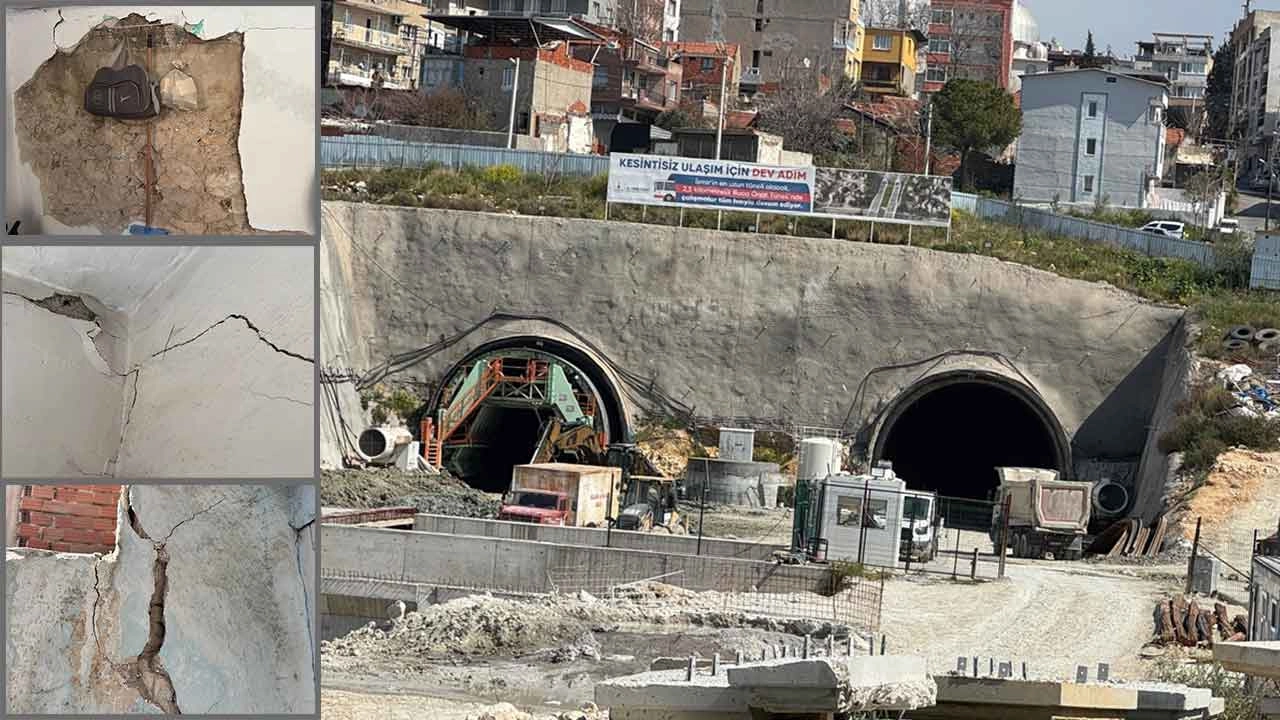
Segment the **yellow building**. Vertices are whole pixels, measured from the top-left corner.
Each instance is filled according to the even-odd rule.
[[[863,90],[869,94],[894,95],[913,98],[916,94],[917,49],[927,40],[919,30],[909,29],[868,27],[862,45],[861,79]]]

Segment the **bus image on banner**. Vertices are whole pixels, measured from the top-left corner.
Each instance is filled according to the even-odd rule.
[[[665,180],[654,181],[654,197],[668,203],[763,212],[807,213],[812,211],[813,201],[810,185],[801,183],[687,174],[672,174]]]

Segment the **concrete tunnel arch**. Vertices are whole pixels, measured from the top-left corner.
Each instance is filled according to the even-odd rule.
[[[1039,467],[1056,470],[1064,477],[1070,476],[1072,446],[1056,414],[1037,389],[1004,368],[961,367],[942,370],[917,380],[898,393],[875,420],[869,445],[872,463],[887,458],[909,487],[936,491],[941,495],[987,501],[999,483],[994,468],[1001,465]]]
[[[470,350],[446,370],[426,406],[426,411],[435,417],[444,402],[444,392],[480,358],[505,350],[531,351],[558,360],[579,372],[590,386],[598,406],[597,428],[603,431],[608,442],[628,441],[633,437],[634,410],[619,380],[606,361],[595,352],[574,339],[541,334],[513,334],[483,342]],[[502,410],[505,418],[485,425],[481,442],[492,443],[498,454],[491,458],[491,468],[473,476],[462,476],[463,480],[474,487],[491,492],[506,491],[510,478],[510,468],[516,464],[526,463],[536,445],[538,425],[535,418],[519,415],[518,411]]]

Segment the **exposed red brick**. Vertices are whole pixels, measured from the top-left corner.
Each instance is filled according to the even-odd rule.
[[[20,498],[19,503],[19,510],[31,510],[40,511],[45,510],[45,506],[46,500],[25,496]]]
[[[42,526],[49,526],[53,524],[55,516],[47,513],[31,511],[27,511],[26,515],[22,519],[31,524]]]
[[[51,486],[42,486],[38,485],[31,487],[30,496],[35,498],[46,499],[54,499],[54,488]]]

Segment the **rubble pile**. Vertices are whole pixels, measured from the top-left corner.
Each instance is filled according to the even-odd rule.
[[[1216,376],[1223,384],[1224,388],[1232,392],[1239,404],[1227,411],[1233,415],[1245,417],[1262,417],[1280,419],[1280,369],[1276,373],[1276,378],[1267,378],[1255,372],[1253,368],[1245,364],[1237,364],[1223,369]]]
[[[1212,609],[1200,607],[1197,600],[1177,596],[1157,603],[1154,614],[1155,626],[1155,645],[1181,645],[1185,647],[1210,646],[1219,641],[1236,641],[1245,639],[1247,627],[1247,616],[1241,613],[1231,617],[1226,605],[1216,601]]]
[[[374,623],[322,644],[322,654],[331,658],[355,658],[378,655],[434,659],[486,656],[533,656],[555,663],[599,657],[599,645],[593,633],[648,626],[695,626],[719,628],[746,628],[821,638],[849,634],[849,628],[815,620],[768,616],[734,608],[722,592],[693,592],[660,583],[643,583],[621,591],[614,597],[600,600],[586,592],[542,597],[534,600],[517,600],[484,595],[470,596],[411,612],[382,629]]]
[[[321,489],[321,501],[324,506],[360,509],[370,509],[398,506],[413,506],[420,512],[464,517],[495,518],[501,503],[500,496],[479,491],[448,475],[424,471],[407,472],[391,468],[367,468],[359,470],[322,470]]]

